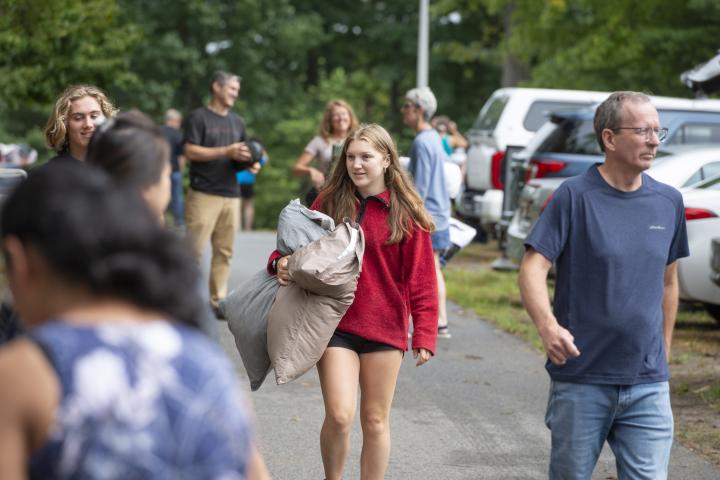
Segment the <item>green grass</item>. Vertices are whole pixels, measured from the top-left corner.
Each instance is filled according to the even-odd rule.
[[[673,340],[671,389],[674,396],[682,400],[675,410],[677,439],[720,466],[720,428],[714,412],[720,412],[720,381],[714,367],[720,356],[720,326],[703,310],[681,310],[678,314]],[[490,264],[498,255],[495,245],[472,244],[461,252],[448,264],[445,273],[448,298],[467,310],[474,312],[484,320],[503,330],[521,337],[542,352],[542,345],[536,330],[521,304],[516,272],[496,272],[491,269]]]
[[[497,272],[484,265],[478,267],[468,268],[467,261],[476,262],[483,256],[477,252],[482,246],[471,245],[466,252],[462,252],[457,259],[450,263],[445,271],[445,278],[448,298],[464,308],[472,311],[485,320],[503,330],[521,337],[541,350],[541,341],[533,324],[527,315],[520,299],[516,272]]]
[[[448,298],[464,308],[472,311],[485,320],[510,333],[518,335],[538,348],[542,347],[541,341],[533,324],[522,305],[517,280],[517,272],[499,272],[491,269],[490,264],[498,255],[495,244],[481,244],[473,243],[459,253],[449,264],[445,271],[445,277]],[[677,317],[672,363],[683,365],[694,354],[707,354],[717,350],[717,342],[720,338],[720,329],[715,328],[716,323],[704,310],[688,311],[680,310]],[[713,388],[713,392],[709,397],[720,400],[720,388]],[[552,283],[549,290],[552,296]]]

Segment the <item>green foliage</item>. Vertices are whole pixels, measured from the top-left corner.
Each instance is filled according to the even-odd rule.
[[[495,272],[485,263],[480,263],[484,256],[494,253],[491,246],[473,243],[460,252],[448,265],[444,272],[448,298],[504,331],[517,335],[530,343],[541,352],[542,343],[534,325],[527,315],[520,299],[516,272]],[[473,269],[467,266],[473,264]]]
[[[120,109],[139,108],[159,120],[169,106],[187,113],[208,101],[208,76],[221,68],[243,76],[241,97],[234,109],[246,119],[252,135],[262,138],[273,161],[258,178],[257,225],[273,227],[279,207],[305,189],[304,182],[290,175],[291,167],[318,127],[325,102],[336,97],[349,100],[362,122],[379,122],[392,132],[402,152],[407,152],[413,133],[403,126],[399,110],[405,91],[415,85],[418,2],[401,0],[302,0],[153,0],[0,0],[0,141],[26,141],[39,150],[42,158],[51,155],[43,146],[42,131],[53,100],[70,83],[92,83],[106,90]],[[677,80],[680,73],[714,54],[720,21],[720,4],[714,0],[676,2],[669,0],[436,0],[431,3],[430,83],[438,98],[439,112],[455,119],[463,131],[468,128],[487,97],[501,85],[501,73],[512,59],[518,59],[530,69],[528,85],[567,88],[647,90],[657,94],[689,96],[690,92]]]
[[[43,152],[42,136],[27,133],[43,127],[56,96],[69,85],[79,83],[91,83],[121,89],[137,81],[137,75],[129,69],[129,58],[127,51],[140,39],[136,25],[119,23],[117,4],[112,0],[68,0],[61,2],[48,2],[40,0],[3,0],[0,4],[0,99],[0,132],[4,132],[9,140],[24,140]]]
[[[509,40],[509,51],[531,64],[531,79],[526,85],[538,86],[603,90],[639,90],[661,95],[690,96],[691,92],[679,82],[680,73],[711,57],[717,48],[717,38],[720,33],[720,3],[707,1],[677,2],[666,0],[649,0],[641,2],[622,0],[573,0],[546,2],[518,0],[513,19],[516,33]]]

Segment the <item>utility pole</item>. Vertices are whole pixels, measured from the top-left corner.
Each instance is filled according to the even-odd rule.
[[[428,71],[429,57],[428,53],[429,47],[429,0],[419,0],[419,25],[418,42],[417,65],[417,87],[423,87],[428,86]]]

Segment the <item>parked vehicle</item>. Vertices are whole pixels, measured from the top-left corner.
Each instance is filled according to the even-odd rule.
[[[512,155],[509,179],[505,192],[506,201],[498,231],[502,249],[512,265],[517,263],[522,254],[524,237],[532,226],[544,202],[564,178],[582,173],[594,163],[602,162],[604,158],[597,143],[593,125],[594,109],[585,109],[577,111],[550,114],[548,121],[541,127],[525,149]],[[670,130],[662,148],[681,152],[681,145],[720,144],[720,100],[692,100],[663,97],[653,97],[653,102],[657,107],[662,125]],[[701,170],[695,172],[700,176],[687,183],[694,183],[713,174],[713,166],[707,166],[707,172]],[[523,194],[525,198],[524,212],[518,212]],[[520,215],[518,222],[513,221],[516,213]]]
[[[495,91],[482,108],[473,126],[467,134],[470,144],[467,154],[465,191],[456,201],[456,210],[460,216],[472,223],[480,223],[489,234],[494,234],[494,225],[501,219],[504,183],[508,168],[506,160],[512,152],[518,151],[526,146],[535,133],[545,121],[547,113],[555,111],[572,110],[593,105],[607,98],[608,93],[602,92],[550,89],[515,88],[504,88]]]
[[[27,174],[24,170],[15,168],[8,168],[0,167],[0,204],[12,192],[15,187],[27,177]]]
[[[712,250],[711,267],[711,279],[716,285],[720,286],[720,237],[712,238],[711,245]]]
[[[0,143],[0,166],[3,168],[21,168],[26,167],[34,163],[37,159],[37,151],[31,147],[25,144],[6,144]]]
[[[720,146],[701,146],[677,145],[665,147],[658,152],[658,157],[653,165],[647,172],[651,176],[657,180],[677,188],[687,187],[714,176],[720,173]],[[524,186],[518,203],[518,207],[507,230],[506,254],[509,260],[518,265],[524,252],[524,241],[556,189],[567,177],[546,177],[532,179]],[[594,160],[601,162],[604,157],[597,155]],[[589,162],[586,168],[593,164]]]
[[[681,259],[678,264],[678,274],[680,290],[680,299],[689,302],[700,302],[714,319],[720,322],[720,285],[715,284],[711,278],[712,273],[710,261],[712,253],[712,237],[717,235],[720,229],[720,175],[701,183],[692,188],[683,189],[683,195],[690,253],[689,257]]]
[[[709,60],[696,66],[692,69],[681,74],[680,78],[682,83],[692,90],[697,98],[703,98],[710,94],[720,90],[720,52]]]

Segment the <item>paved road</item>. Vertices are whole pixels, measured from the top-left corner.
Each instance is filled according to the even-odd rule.
[[[516,338],[497,330],[476,316],[450,303],[449,316],[453,338],[439,339],[437,356],[422,368],[416,368],[410,354],[406,355],[400,375],[391,418],[393,446],[386,479],[422,478],[443,480],[508,479],[546,479],[549,438],[543,419],[549,383],[540,354]],[[274,478],[281,480],[323,479],[318,442],[319,429],[324,415],[317,374],[313,371],[293,383],[277,387],[270,375],[261,389],[252,395],[256,408],[259,443]],[[262,267],[274,245],[274,233],[252,233],[238,236],[234,264],[230,284],[235,287]],[[720,479],[720,470],[677,444],[672,454],[670,479]],[[356,419],[345,478],[359,478],[360,427]],[[594,474],[593,479],[616,479],[613,454],[605,451]],[[236,363],[241,376],[246,377],[229,331],[220,323],[220,342]]]

